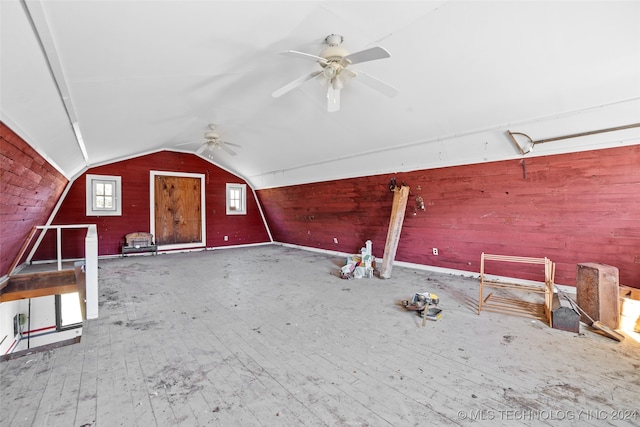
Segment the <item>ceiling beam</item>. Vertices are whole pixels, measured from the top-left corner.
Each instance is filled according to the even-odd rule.
[[[88,154],[80,129],[76,113],[72,103],[70,93],[62,67],[59,60],[59,56],[43,9],[41,1],[29,1],[21,0],[23,7],[42,52],[52,77],[74,133],[79,148],[87,165],[88,165]]]

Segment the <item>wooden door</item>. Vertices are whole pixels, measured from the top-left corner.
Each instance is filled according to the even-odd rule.
[[[157,245],[165,245],[187,243],[197,243],[202,242],[201,205],[201,182],[200,178],[155,175],[154,192],[155,228],[154,233]]]

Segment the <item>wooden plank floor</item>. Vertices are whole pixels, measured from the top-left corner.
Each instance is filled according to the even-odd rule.
[[[555,330],[536,320],[488,312],[477,315],[478,280],[394,266],[391,279],[342,280],[336,275],[343,258],[274,245],[238,249],[102,260],[99,264],[100,319],[85,322],[81,343],[0,363],[2,426],[357,426],[491,425],[564,426],[640,425],[640,344],[629,337],[622,344],[601,336],[582,324],[581,334]],[[444,317],[423,326],[420,318],[395,304],[424,290],[438,294]]]

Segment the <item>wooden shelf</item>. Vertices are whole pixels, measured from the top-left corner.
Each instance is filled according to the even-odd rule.
[[[553,286],[555,266],[548,258],[540,258],[498,255],[482,253],[480,267],[480,283],[478,307],[478,315],[483,310],[534,318],[538,319],[552,325]],[[531,283],[518,283],[506,281],[487,279],[486,274],[486,261],[539,265],[544,266],[543,275],[543,281]],[[528,294],[543,296],[541,302],[529,301],[523,298],[518,298],[517,292]],[[490,288],[495,291],[484,296],[486,288]]]

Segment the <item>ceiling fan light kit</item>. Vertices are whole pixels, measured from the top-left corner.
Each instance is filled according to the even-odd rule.
[[[331,34],[325,38],[325,42],[328,46],[322,50],[319,56],[303,52],[291,50],[281,53],[313,60],[319,64],[322,69],[303,76],[289,83],[272,93],[272,97],[279,97],[313,79],[318,79],[327,86],[327,109],[330,113],[340,110],[340,92],[344,87],[347,80],[354,77],[361,76],[361,81],[387,96],[392,97],[398,93],[397,89],[365,73],[354,70],[346,69],[350,65],[390,57],[390,53],[381,47],[374,47],[350,54],[341,45],[344,39],[341,35]]]

